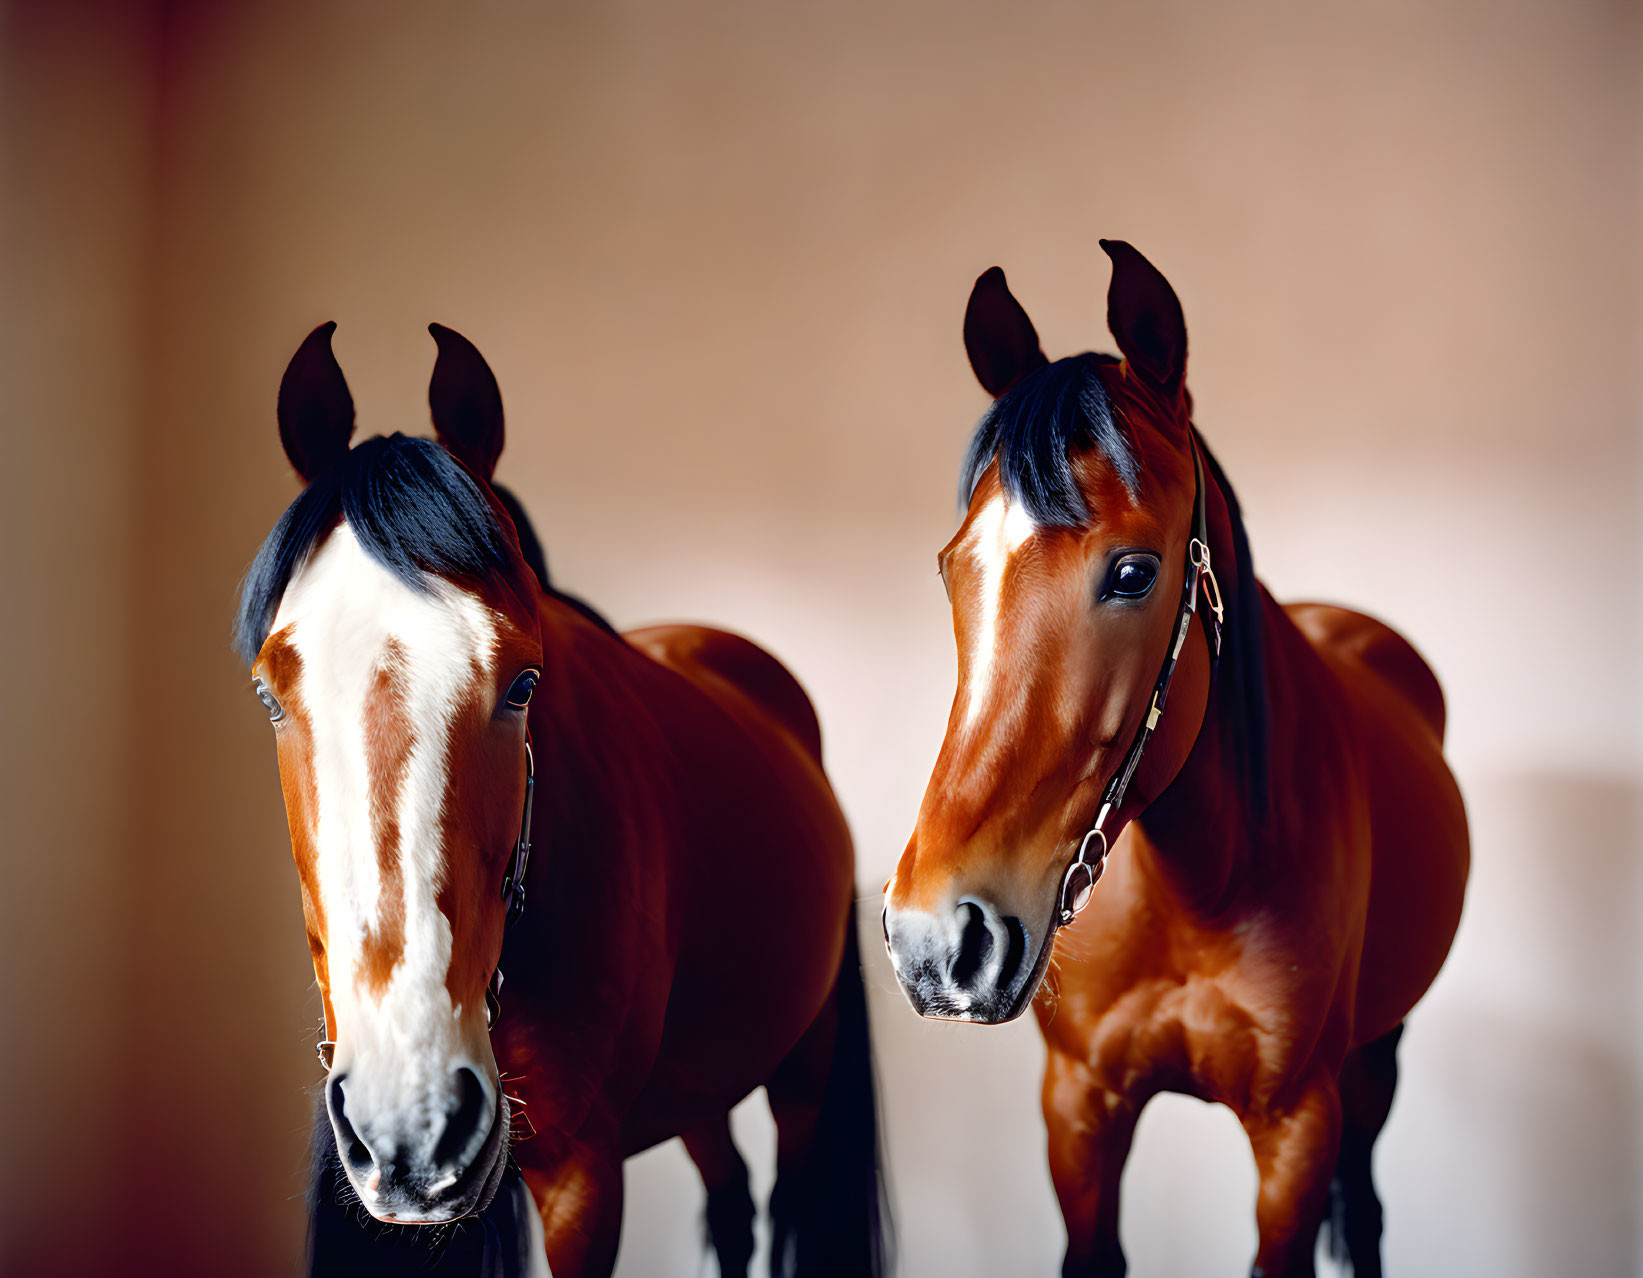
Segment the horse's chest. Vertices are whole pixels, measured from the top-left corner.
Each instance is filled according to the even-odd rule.
[[[1064,955],[1062,997],[1054,1015],[1040,1018],[1050,1046],[1084,1058],[1109,1090],[1124,1095],[1174,1089],[1241,1108],[1274,1091],[1303,1067],[1336,1000],[1333,965],[1310,963],[1277,931],[1252,923],[1220,934],[1170,928],[1121,928],[1107,934],[1099,944]]]

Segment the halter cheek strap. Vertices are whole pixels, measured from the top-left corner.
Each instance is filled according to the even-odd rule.
[[[1196,609],[1200,589],[1213,618],[1204,618],[1210,649],[1212,677],[1219,660],[1224,609],[1220,590],[1212,568],[1208,536],[1206,486],[1196,431],[1189,428],[1189,444],[1192,452],[1195,481],[1194,515],[1181,602],[1172,640],[1153,690],[1148,711],[1121,765],[1104,790],[1094,822],[1081,841],[1076,855],[1063,875],[1059,900],[1058,926],[1067,926],[1088,903],[1102,874],[1110,847],[1104,824],[1121,805],[1138,768],[1144,749],[1164,712],[1170,685]]]
[[[531,829],[534,788],[534,762],[528,734],[525,744],[526,770],[526,788],[520,834],[515,846],[509,869],[502,882],[501,897],[509,902],[506,925],[514,925],[523,914],[526,897],[523,881],[531,850]]]
[[[525,745],[526,769],[526,786],[520,832],[511,856],[508,870],[501,883],[501,896],[508,904],[504,927],[515,925],[524,912],[526,895],[523,882],[531,850],[531,827],[534,791],[534,761],[528,734]],[[486,988],[487,1029],[492,1028],[500,1014],[500,993],[504,978],[499,965],[493,972]],[[329,1072],[332,1066],[335,1044],[327,1038],[316,1045],[316,1053],[323,1067]]]
[[[508,871],[501,884],[501,896],[508,904],[504,928],[515,925],[522,916],[525,908],[526,895],[523,881],[531,850],[531,827],[534,791],[534,762],[528,734],[525,745],[526,765],[526,787],[520,834],[515,846]],[[487,1028],[493,1028],[501,1010],[500,994],[504,978],[500,966],[494,969],[486,988]]]

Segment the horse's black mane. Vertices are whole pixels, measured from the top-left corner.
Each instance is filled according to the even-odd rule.
[[[1093,447],[1110,463],[1132,500],[1138,496],[1140,469],[1135,450],[1115,421],[1097,369],[1117,361],[1107,355],[1084,353],[1041,366],[994,402],[978,423],[965,454],[960,477],[960,506],[967,509],[982,474],[996,456],[1002,485],[1011,500],[1021,503],[1038,525],[1080,528],[1092,517],[1070,462],[1074,451]],[[1230,681],[1226,703],[1233,730],[1242,744],[1237,757],[1251,816],[1262,821],[1270,810],[1268,695],[1262,637],[1263,604],[1238,500],[1225,474],[1199,436],[1210,477],[1224,496],[1232,528],[1232,546],[1212,548],[1223,575],[1230,558],[1237,602],[1226,619],[1218,680]]]
[[[1243,743],[1237,757],[1250,815],[1259,825],[1270,813],[1269,706],[1263,637],[1264,613],[1263,590],[1254,572],[1252,556],[1239,501],[1219,462],[1199,435],[1198,441],[1206,462],[1209,478],[1223,494],[1231,527],[1235,603],[1230,607],[1223,630],[1219,678],[1230,682],[1224,703],[1236,738]]]
[[[430,575],[503,583],[528,596],[531,583],[520,581],[501,519],[477,480],[437,442],[396,433],[365,440],[312,482],[286,510],[257,553],[244,579],[234,626],[234,647],[248,665],[254,662],[293,574],[340,518],[345,519],[364,550],[417,591],[431,588]],[[493,489],[512,520],[523,557],[544,591],[564,599],[607,630],[611,627],[590,607],[552,589],[539,543],[516,497],[498,486]]]
[[[1009,498],[1021,504],[1037,524],[1076,528],[1085,525],[1090,515],[1069,461],[1072,450],[1092,446],[1110,462],[1131,498],[1137,495],[1140,468],[1133,450],[1115,422],[1097,368],[1115,361],[1110,357],[1086,352],[1039,367],[994,402],[978,423],[965,454],[960,476],[959,507],[967,509],[981,476],[996,455],[1002,485]]]

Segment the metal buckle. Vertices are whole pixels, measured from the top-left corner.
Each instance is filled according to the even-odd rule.
[[[1189,557],[1199,574],[1199,586],[1202,590],[1219,626],[1224,621],[1224,608],[1218,581],[1211,565],[1211,554],[1207,545],[1194,536],[1189,543]]]
[[[487,1031],[492,1030],[501,1012],[500,993],[504,978],[500,968],[493,970],[492,978],[487,984],[485,992],[487,1023]]]
[[[516,923],[524,912],[526,895],[522,882],[510,875],[504,882],[503,895],[509,902],[507,913],[507,924],[511,925]]]

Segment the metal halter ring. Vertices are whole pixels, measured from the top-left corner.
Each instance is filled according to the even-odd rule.
[[[1100,827],[1091,829],[1084,837],[1077,855],[1065,873],[1061,890],[1060,907],[1060,925],[1068,925],[1088,903],[1103,872],[1108,849],[1106,837]],[[1100,841],[1100,851],[1093,861],[1087,857],[1092,839]]]

